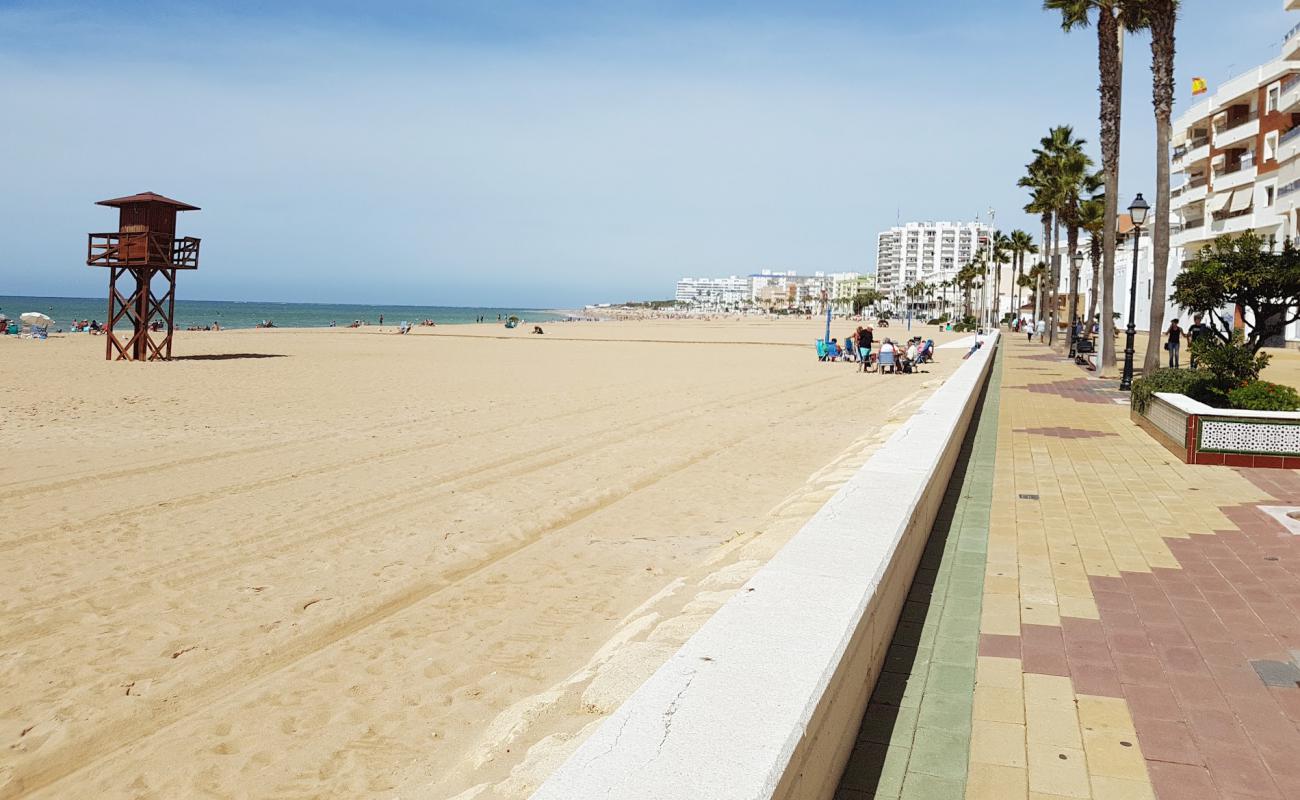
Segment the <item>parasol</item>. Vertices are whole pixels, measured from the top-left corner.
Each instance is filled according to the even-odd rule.
[[[39,327],[43,328],[48,327],[54,323],[54,320],[45,314],[38,312],[26,312],[21,315],[20,319],[23,324],[34,327]]]

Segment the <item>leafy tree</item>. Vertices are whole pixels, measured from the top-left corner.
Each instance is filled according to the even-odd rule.
[[[1190,310],[1207,312],[1212,328],[1222,342],[1230,342],[1232,338],[1231,322],[1218,318],[1217,309],[1228,307],[1241,307],[1247,328],[1242,343],[1252,354],[1258,352],[1272,338],[1283,335],[1286,327],[1300,318],[1300,252],[1288,239],[1279,253],[1270,252],[1266,241],[1253,231],[1235,238],[1222,236],[1197,253],[1175,280],[1173,298],[1176,304]]]

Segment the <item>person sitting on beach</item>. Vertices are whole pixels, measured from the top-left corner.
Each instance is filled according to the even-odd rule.
[[[832,338],[827,348],[828,360],[833,361],[838,361],[843,354],[836,338]]]
[[[879,349],[878,360],[887,353],[891,355],[895,363],[895,368],[897,372],[898,355],[898,351],[896,346],[890,338],[886,337]]]
[[[904,371],[908,373],[912,372],[918,361],[919,351],[917,340],[914,339],[909,342],[904,355],[903,363]]]
[[[535,325],[532,332],[533,334],[540,335],[544,334],[543,329],[539,326]]]

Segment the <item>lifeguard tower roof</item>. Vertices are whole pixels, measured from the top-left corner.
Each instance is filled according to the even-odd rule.
[[[95,204],[104,206],[117,207],[142,203],[161,203],[170,205],[181,211],[188,210],[202,210],[198,207],[151,192],[143,192],[134,195],[100,201]]]

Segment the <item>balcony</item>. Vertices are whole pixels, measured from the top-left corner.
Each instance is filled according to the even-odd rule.
[[[1280,135],[1277,157],[1278,164],[1282,164],[1288,162],[1300,155],[1300,126],[1298,126]]]
[[[1289,11],[1300,10],[1300,0],[1284,0],[1284,10]]]
[[[1208,137],[1199,137],[1174,149],[1172,159],[1172,164],[1175,170],[1186,170],[1195,164],[1208,158],[1210,150]]]
[[[1300,25],[1296,25],[1287,33],[1282,46],[1282,58],[1290,61],[1300,60],[1300,29]]]
[[[1257,172],[1253,158],[1243,158],[1237,167],[1220,172],[1216,172],[1213,179],[1213,189],[1216,193],[1255,182]]]
[[[1171,192],[1171,208],[1175,210],[1204,200],[1208,193],[1208,179],[1204,176],[1197,176]]]
[[[1300,111],[1300,74],[1290,76],[1283,81],[1279,100],[1278,111],[1284,113]]]
[[[1171,232],[1171,244],[1176,247],[1183,247],[1190,243],[1207,240],[1212,237],[1206,225],[1206,221],[1203,217],[1198,219],[1188,220],[1180,225],[1174,226]]]
[[[1244,116],[1233,119],[1226,124],[1231,126],[1216,130],[1213,137],[1215,147],[1219,149],[1226,149],[1237,143],[1256,137],[1259,132],[1259,126],[1258,111],[1252,111]]]
[[[191,236],[173,240],[169,234],[145,231],[133,232],[92,233],[88,235],[87,265],[103,267],[178,269],[197,269],[200,240]]]

